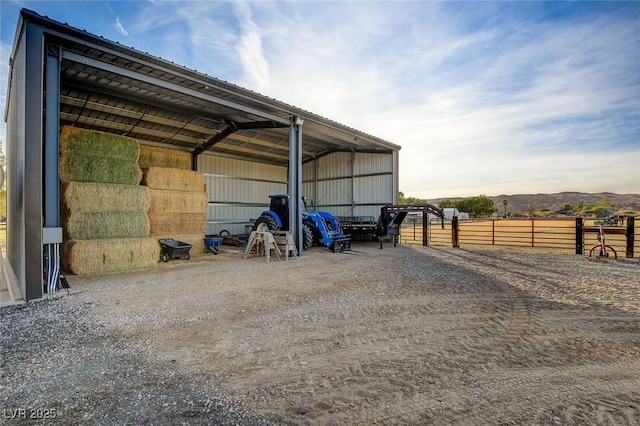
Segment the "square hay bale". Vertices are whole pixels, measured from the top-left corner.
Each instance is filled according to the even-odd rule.
[[[150,268],[157,264],[160,254],[158,241],[152,238],[131,238],[129,239],[95,240],[70,240],[65,243],[63,249],[62,264],[65,271],[78,275],[92,275],[104,273]]]
[[[72,155],[61,155],[59,164],[60,180],[65,183],[72,182],[83,182],[108,183],[130,185],[138,185],[142,176],[141,170],[136,163],[106,157],[100,158],[90,156]]]
[[[147,186],[152,189],[159,189],[179,191],[198,192],[205,192],[204,174],[200,172],[188,170],[184,170],[162,167],[150,167],[143,170],[143,178],[141,184]]]
[[[151,235],[168,234],[174,233],[179,234],[191,234],[200,233],[204,235],[206,232],[206,218],[204,214],[200,213],[148,213]]]
[[[62,217],[63,229],[65,235],[65,239],[88,240],[125,238],[140,238],[149,236],[150,227],[147,213],[143,211],[134,212],[118,211],[90,212],[80,212],[68,211],[63,213]]]
[[[61,130],[60,139],[60,153],[62,157],[71,156],[78,156],[100,158],[107,158],[119,161],[133,163],[137,164],[139,152],[139,145],[137,140],[127,137],[98,131],[68,126],[63,126]]]
[[[93,182],[138,185],[141,178],[141,171],[137,163],[138,157],[138,143],[136,139],[95,131],[67,126],[63,126],[60,135],[60,178],[62,182]]]
[[[187,170],[191,170],[192,160],[191,154],[188,152],[143,145],[139,145],[139,158],[138,163],[141,168],[156,167],[161,167]]]
[[[192,192],[150,189],[150,199],[148,212],[151,214],[170,213],[198,213],[205,214],[208,206],[208,198],[206,192]]]
[[[61,186],[61,195],[62,205],[68,210],[76,213],[83,212],[128,211],[137,212],[146,212],[149,205],[150,190],[144,186],[78,182],[70,182]]]

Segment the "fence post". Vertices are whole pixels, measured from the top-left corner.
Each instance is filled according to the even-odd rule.
[[[576,218],[575,239],[576,254],[583,254],[584,234],[584,227],[582,218]]]
[[[422,221],[422,245],[426,247],[427,245],[428,247],[428,229],[429,223],[428,218],[428,214],[426,210],[423,210]]]
[[[495,219],[492,219],[492,245],[495,245]]]
[[[452,221],[452,246],[455,248],[459,248],[459,231],[458,220],[458,216],[453,216]]]
[[[631,216],[627,218],[626,241],[626,258],[634,258],[634,224],[635,218]]]
[[[535,234],[534,223],[535,219],[533,218],[531,218],[531,247],[534,247],[535,245]]]

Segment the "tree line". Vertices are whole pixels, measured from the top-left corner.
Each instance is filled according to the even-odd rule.
[[[566,216],[593,217],[601,218],[611,216],[613,213],[626,216],[635,216],[637,213],[633,211],[616,211],[615,207],[611,201],[605,198],[594,205],[589,205],[582,201],[578,201],[571,204],[566,204],[558,210],[554,210],[546,208],[537,208],[532,204],[527,205],[524,212],[511,212],[508,208],[508,200],[504,199],[500,206],[496,206],[493,200],[484,195],[480,195],[452,201],[448,199],[443,200],[437,203],[437,208],[455,208],[460,212],[464,212],[469,213],[470,217],[477,218],[492,217],[497,213],[504,218],[511,217],[543,217]],[[399,192],[399,204],[404,205],[420,205],[429,204],[428,200],[414,197],[407,197],[403,192]]]
[[[450,200],[443,200],[438,203],[437,207],[442,209],[447,208],[455,208],[459,211],[469,213],[470,217],[490,217],[498,210],[493,201],[488,197],[484,195],[479,195],[454,201]],[[404,205],[419,205],[430,204],[427,200],[414,197],[406,197],[403,192],[399,192],[399,204]]]

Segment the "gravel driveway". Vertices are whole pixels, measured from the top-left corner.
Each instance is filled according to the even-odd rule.
[[[4,424],[124,425],[157,424],[242,424],[402,424],[467,425],[490,424],[617,424],[640,425],[640,266],[637,260],[593,260],[580,256],[522,252],[386,246],[382,251],[374,244],[355,244],[351,253],[335,253],[316,247],[297,260],[266,262],[264,258],[243,259],[239,254],[202,255],[161,264],[156,270],[89,278],[68,277],[75,295],[3,309],[1,327],[2,369],[0,387]]]

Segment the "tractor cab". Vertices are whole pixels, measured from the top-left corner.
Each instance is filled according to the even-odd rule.
[[[285,230],[289,230],[289,206],[288,204],[289,198],[288,194],[272,194],[274,195],[269,195],[270,199],[270,211],[275,213],[280,220],[281,221],[280,228]]]

